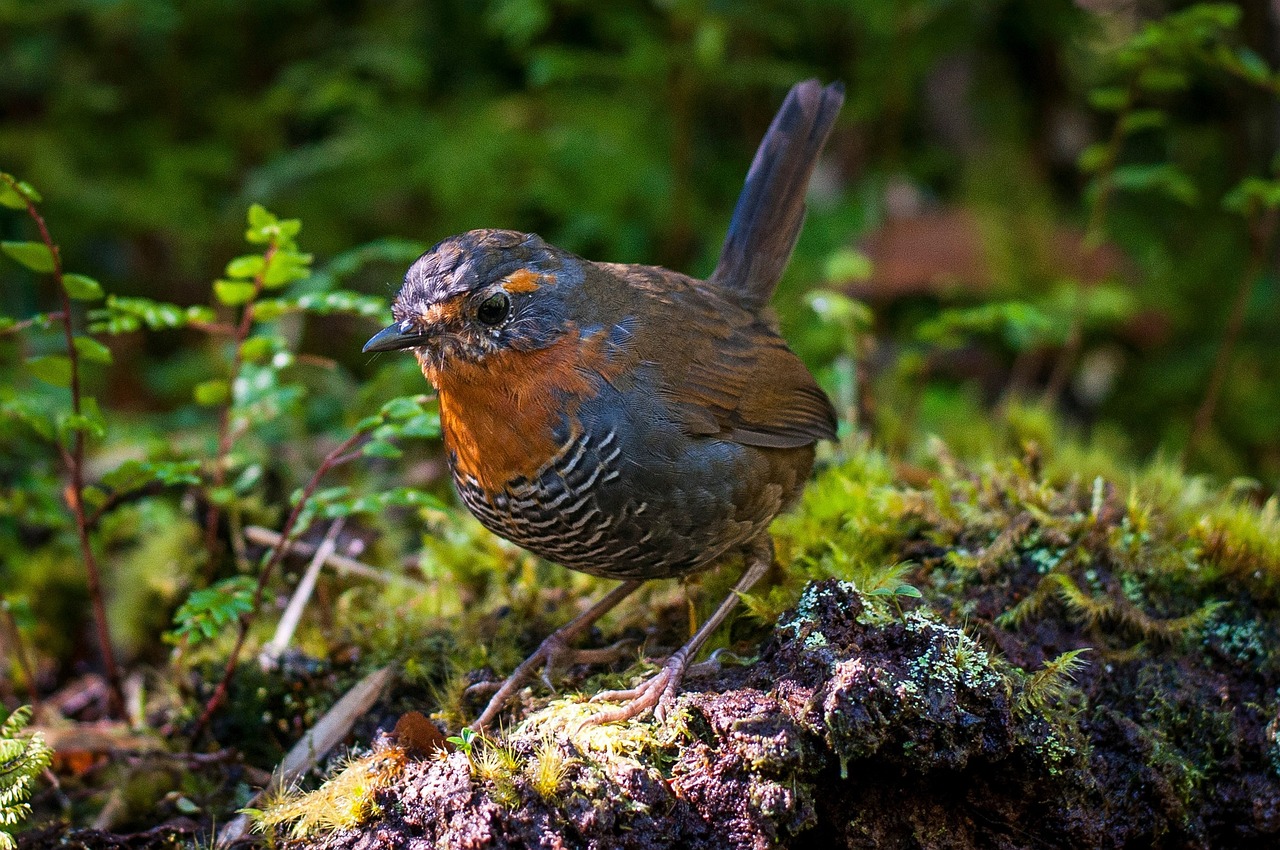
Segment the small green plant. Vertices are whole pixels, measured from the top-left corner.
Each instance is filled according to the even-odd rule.
[[[469,727],[464,727],[458,735],[448,737],[445,739],[470,759],[477,741],[483,740],[476,731]]]
[[[1022,693],[1018,696],[1015,708],[1020,713],[1041,713],[1065,701],[1073,685],[1075,675],[1085,668],[1087,662],[1080,656],[1090,651],[1088,647],[1065,652],[1054,658],[1046,661],[1043,667],[1027,678]]]
[[[546,738],[539,745],[531,760],[526,764],[524,772],[533,790],[543,799],[553,800],[558,797],[573,760],[568,757],[554,739]]]
[[[16,845],[10,830],[30,812],[29,800],[35,779],[50,765],[51,753],[40,731],[26,736],[22,734],[31,718],[31,707],[24,706],[17,709],[0,724],[0,850],[14,850]]]

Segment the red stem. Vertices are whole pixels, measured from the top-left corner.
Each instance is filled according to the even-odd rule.
[[[68,468],[70,487],[65,495],[74,515],[81,553],[85,566],[87,582],[104,670],[108,685],[109,710],[114,716],[123,717],[125,704],[118,665],[115,657],[102,587],[101,574],[89,537],[89,525],[83,504],[84,480],[84,430],[78,426],[74,431],[70,451],[58,441],[59,452]],[[70,367],[70,389],[73,414],[79,417],[82,413],[79,361],[72,321],[71,303],[63,283],[63,270],[59,248],[53,241],[45,221],[30,199],[26,199],[28,214],[36,224],[42,240],[52,257],[54,282],[62,304],[60,319],[63,327]]]

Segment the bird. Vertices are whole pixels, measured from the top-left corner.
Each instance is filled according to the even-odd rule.
[[[837,419],[830,400],[775,328],[767,307],[801,232],[809,180],[843,103],[843,85],[810,79],[792,86],[758,147],[735,207],[715,269],[705,281],[657,266],[587,261],[534,235],[503,229],[476,229],[438,242],[411,265],[392,307],[393,322],[366,342],[363,352],[411,351],[437,394],[446,460],[462,502],[486,529],[551,562],[622,583],[549,637],[505,680],[471,727],[485,729],[533,673],[592,653],[570,649],[571,642],[648,580],[684,577],[745,555],[746,568],[731,594],[651,678],[631,689],[599,693],[594,700],[618,704],[597,713],[590,722],[624,721],[650,710],[660,719],[670,710],[690,660],[774,561],[769,523],[796,501],[813,468],[816,443],[836,438]]]

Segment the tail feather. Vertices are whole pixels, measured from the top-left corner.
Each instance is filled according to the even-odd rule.
[[[760,144],[738,200],[717,266],[709,281],[735,293],[748,309],[758,310],[768,302],[787,265],[801,229],[805,214],[804,200],[810,177],[844,100],[844,87],[839,81],[824,88],[817,80],[807,80],[792,87]]]

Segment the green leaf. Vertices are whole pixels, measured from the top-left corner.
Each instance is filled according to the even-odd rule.
[[[415,396],[403,396],[394,398],[385,403],[380,410],[380,415],[387,420],[404,420],[423,413],[423,405],[428,398],[419,394]]]
[[[256,362],[266,358],[272,353],[276,340],[273,336],[256,336],[245,340],[241,347],[241,358],[247,362]],[[260,311],[255,307],[255,318],[260,318]]]
[[[272,298],[261,300],[255,303],[254,310],[254,319],[261,322],[273,321],[291,311],[292,305],[286,300]]]
[[[102,508],[107,502],[107,493],[101,488],[93,485],[89,485],[83,488],[81,497],[84,504],[88,507],[95,510]]]
[[[0,172],[0,205],[15,209],[26,209],[28,200],[32,203],[39,204],[43,199],[39,192],[29,183],[25,181],[18,181],[10,175]]]
[[[96,415],[89,411],[79,414],[67,412],[58,415],[58,430],[63,433],[79,431],[96,438],[103,438],[106,434],[106,424],[100,413]]]
[[[21,194],[6,182],[0,182],[0,205],[13,209],[24,210],[27,208],[26,201]]]
[[[198,485],[201,481],[199,476],[200,462],[195,460],[163,461],[143,461],[131,459],[105,474],[101,480],[102,485],[118,494],[131,492],[158,483],[168,486],[187,485]]]
[[[867,255],[855,249],[846,247],[835,250],[827,259],[824,268],[824,278],[827,283],[844,284],[851,282],[864,282],[870,279],[874,270],[872,262]]]
[[[277,289],[297,280],[304,279],[310,275],[309,266],[312,261],[312,255],[286,250],[280,250],[273,255],[263,278],[263,286],[267,289]]]
[[[102,287],[96,280],[81,274],[69,273],[63,275],[63,287],[69,297],[75,300],[90,301],[100,300],[104,294]]]
[[[203,381],[195,387],[193,395],[196,402],[201,405],[208,406],[215,406],[225,403],[230,397],[230,386],[228,381],[220,379]]]
[[[260,255],[252,254],[238,257],[230,261],[226,267],[226,276],[234,278],[250,279],[262,271],[265,265],[264,258]]]
[[[243,495],[248,493],[264,478],[264,469],[262,465],[254,463],[248,466],[241,472],[232,486],[236,493]]]
[[[1129,95],[1127,89],[1116,87],[1105,87],[1103,88],[1095,89],[1089,93],[1088,98],[1090,105],[1097,109],[1102,111],[1117,112],[1125,108],[1129,100]]]
[[[1189,206],[1194,205],[1198,198],[1198,190],[1190,178],[1170,163],[1134,164],[1117,167],[1112,174],[1113,183],[1118,189],[1134,191],[1154,191]]]
[[[250,576],[236,576],[221,581],[211,587],[194,591],[174,615],[175,628],[166,635],[166,639],[175,643],[184,641],[192,643],[213,638],[222,630],[229,627],[241,617],[252,611],[256,583]]]
[[[364,445],[361,450],[361,454],[367,457],[375,457],[389,459],[396,459],[403,456],[403,452],[391,443],[381,440],[373,440]]]
[[[0,243],[0,250],[22,265],[33,271],[40,273],[52,272],[55,268],[53,256],[47,245],[40,242],[30,242],[5,241]]]
[[[1145,109],[1134,111],[1124,115],[1121,121],[1121,129],[1124,134],[1131,134],[1144,130],[1164,127],[1168,122],[1168,116],[1162,110],[1154,109]]]
[[[33,376],[44,382],[60,388],[66,388],[70,386],[72,372],[70,359],[65,355],[48,355],[29,359],[25,364]]]
[[[79,336],[74,338],[74,343],[77,353],[87,361],[104,364],[109,364],[113,361],[111,352],[105,345],[93,338],[84,336]]]
[[[1176,69],[1164,67],[1150,67],[1143,70],[1138,76],[1138,85],[1145,90],[1154,93],[1171,93],[1185,90],[1190,86],[1190,81],[1186,73]]]
[[[1106,143],[1099,142],[1090,145],[1083,150],[1078,159],[1078,167],[1086,174],[1095,172],[1103,168],[1110,157],[1110,148]]]
[[[1265,61],[1258,53],[1247,47],[1243,46],[1236,48],[1235,57],[1238,62],[1242,72],[1246,78],[1256,83],[1266,84],[1270,82],[1271,70]]]
[[[898,584],[893,591],[894,595],[915,598],[922,598],[922,592],[914,586],[907,584]]]
[[[256,287],[254,283],[222,280],[214,282],[214,291],[219,302],[227,306],[239,306],[249,302],[255,297]]]
[[[1273,180],[1257,177],[1248,177],[1228,192],[1222,202],[1225,209],[1245,216],[1254,215],[1260,209],[1274,209],[1280,206],[1280,180]]]

